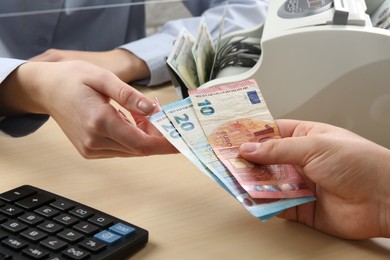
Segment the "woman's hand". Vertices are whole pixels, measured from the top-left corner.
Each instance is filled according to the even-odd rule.
[[[82,156],[88,158],[125,157],[172,153],[177,151],[146,118],[157,109],[157,105],[138,91],[122,81],[112,73],[99,67],[83,61],[69,61],[67,62],[29,62],[22,65],[9,76],[2,84],[1,95],[1,110],[3,115],[10,116],[25,113],[32,113],[49,114],[57,123]],[[110,103],[111,98],[130,113],[134,120],[129,120]]]

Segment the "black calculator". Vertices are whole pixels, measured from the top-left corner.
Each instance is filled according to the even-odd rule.
[[[90,207],[50,192],[28,185],[24,185],[0,194],[0,259],[14,259],[18,260],[33,259],[126,259],[148,243],[148,231],[132,224]]]

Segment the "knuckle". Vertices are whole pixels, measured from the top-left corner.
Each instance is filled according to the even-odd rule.
[[[93,72],[93,74],[94,82],[98,82],[101,85],[106,88],[108,88],[110,87],[108,82],[112,82],[112,79],[114,74],[111,72],[107,70],[96,67],[90,67],[90,64],[88,64],[88,65]]]
[[[131,88],[126,86],[121,86],[119,90],[119,101],[123,104],[127,103],[134,95],[134,91],[131,91]]]
[[[105,128],[106,120],[105,115],[101,113],[99,113],[99,109],[98,111],[94,111],[97,113],[93,115],[86,121],[85,126],[87,133],[89,133],[93,135],[95,134],[99,134],[103,132]]]
[[[51,58],[52,59],[56,60],[60,60],[62,57],[61,52],[59,50],[55,49],[49,49],[44,52],[44,55]]]
[[[88,138],[85,139],[83,143],[83,148],[85,149],[83,149],[86,154],[89,154],[90,151],[95,150],[99,148],[99,145],[97,139],[96,139],[92,137]]]
[[[86,147],[87,146],[82,145],[78,150],[81,156],[85,159],[91,159],[93,158],[92,155],[93,154],[91,150]]]
[[[147,156],[152,155],[151,149],[152,145],[150,145],[142,140],[141,140],[136,144],[134,144],[132,148],[135,150],[134,156]]]

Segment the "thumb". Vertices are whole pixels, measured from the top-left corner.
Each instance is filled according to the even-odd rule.
[[[289,138],[277,139],[272,139],[265,142],[259,143],[245,143],[240,146],[240,155],[245,159],[252,162],[260,164],[285,164],[304,165],[308,154],[313,148],[311,143],[306,141],[303,137],[293,137]]]

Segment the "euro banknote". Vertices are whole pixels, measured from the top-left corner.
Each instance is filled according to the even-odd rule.
[[[149,117],[148,119],[162,134],[176,149],[188,159],[203,173],[210,178],[215,181],[226,190],[230,192],[228,188],[204,165],[192,151],[188,146],[172,124],[165,113],[161,111]]]
[[[194,89],[200,86],[198,77],[196,64],[193,56],[192,49],[194,45],[194,38],[187,30],[183,28],[175,42],[175,43],[171,52],[167,59],[167,63],[175,72],[181,79],[184,83],[188,89]]]
[[[307,197],[292,199],[252,199],[249,195],[241,186],[230,172],[221,162],[217,157],[209,144],[195,113],[191,100],[188,98],[174,103],[163,106],[163,110],[184,141],[192,151],[197,158],[223,183],[225,188],[253,215],[263,221],[265,221],[282,211],[290,207],[296,206],[313,200],[313,198]],[[173,137],[169,137],[169,140]]]
[[[215,54],[214,46],[204,17],[202,18],[197,36],[194,44],[192,48],[193,57],[194,57],[197,69],[197,73],[200,86],[208,81],[209,81]]]
[[[189,90],[189,94],[193,104],[195,112],[209,143],[220,160],[230,171],[240,184],[249,194],[253,198],[266,198],[270,199],[283,198],[295,198],[300,197],[313,196],[313,194],[292,165],[259,165],[248,162],[239,155],[239,148],[242,143],[247,142],[261,142],[273,138],[280,138],[279,131],[272,117],[262,96],[259,88],[255,80],[246,80],[239,82],[225,85],[193,90]]]

